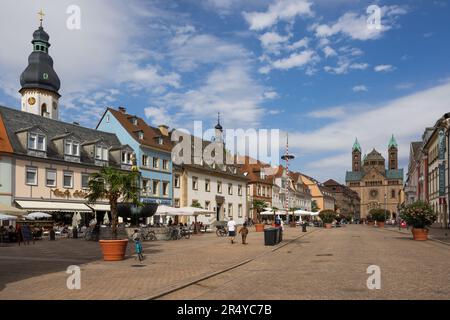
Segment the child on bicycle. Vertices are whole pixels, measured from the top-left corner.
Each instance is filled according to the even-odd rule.
[[[139,261],[145,260],[144,259],[144,257],[142,253],[141,234],[140,234],[138,229],[135,229],[133,234],[132,235],[132,239],[135,243],[135,250],[138,256]]]

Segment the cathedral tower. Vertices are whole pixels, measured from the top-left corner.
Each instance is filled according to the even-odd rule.
[[[357,172],[361,171],[361,147],[359,143],[357,138],[356,138],[352,148],[352,171]]]
[[[394,135],[392,135],[388,145],[388,169],[391,170],[397,170],[398,168],[398,145],[395,138],[394,139]]]
[[[33,39],[31,42],[33,45],[33,51],[29,56],[28,61],[28,65],[21,75],[20,79],[21,89],[18,91],[22,94],[21,103],[21,107],[22,111],[31,113],[58,120],[59,116],[59,108],[58,103],[60,96],[59,92],[60,84],[59,78],[53,68],[53,60],[48,53],[50,45],[49,40],[49,36],[44,30],[42,25],[43,15],[42,10],[39,14],[41,15],[40,24],[39,28],[33,33]]]

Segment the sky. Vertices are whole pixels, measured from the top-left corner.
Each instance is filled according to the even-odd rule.
[[[297,157],[290,163],[290,167],[323,181],[332,178],[345,183],[345,170],[351,170],[351,148],[357,136],[365,154],[375,148],[387,158],[387,144],[393,133],[398,141],[400,166],[407,167],[410,142],[420,140],[425,127],[433,126],[439,117],[450,110],[450,69],[449,58],[450,2],[441,0],[380,1],[348,0],[185,0],[181,1],[39,0],[1,0],[0,5],[0,30],[4,47],[0,51],[0,104],[20,108],[19,77],[27,64],[27,58],[32,49],[30,37],[39,24],[37,12],[42,8],[45,12],[44,27],[50,36],[50,54],[54,61],[54,67],[61,80],[61,119],[94,128],[106,107],[126,107],[128,112],[143,117],[151,125],[167,124],[172,128],[193,128],[193,120],[202,120],[205,127],[214,127],[219,111],[224,128],[280,129],[280,153],[284,151],[285,134],[289,132],[289,151]],[[67,28],[67,20],[72,17],[71,5],[80,8],[80,28]],[[374,5],[380,9],[380,28],[375,28],[367,10]]]

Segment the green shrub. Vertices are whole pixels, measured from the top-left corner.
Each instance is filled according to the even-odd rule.
[[[336,216],[337,216],[335,211],[331,210],[322,210],[319,214],[320,219],[324,222],[322,223],[331,223],[335,220]]]
[[[390,218],[390,212],[387,210],[383,210],[385,209],[377,208],[379,209],[374,209],[370,210],[369,214],[371,215],[372,219],[378,222],[384,222],[389,216]]]
[[[418,201],[406,206],[405,206],[400,209],[400,217],[407,222],[407,224],[412,226],[415,228],[425,228],[430,225],[434,223],[437,219],[437,215],[434,211],[430,205],[422,201]]]

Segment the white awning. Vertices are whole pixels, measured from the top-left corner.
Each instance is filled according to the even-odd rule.
[[[92,209],[87,206],[86,204],[82,203],[60,202],[38,201],[16,200],[16,202],[22,209],[30,211],[31,210],[38,210],[48,212],[62,211],[71,212],[92,212]]]
[[[26,213],[26,212],[20,209],[3,204],[0,203],[0,213],[10,215],[14,215],[18,216],[25,215]]]
[[[92,208],[95,211],[111,211],[110,209],[110,205],[108,204],[88,204],[88,206]]]

